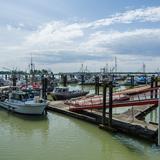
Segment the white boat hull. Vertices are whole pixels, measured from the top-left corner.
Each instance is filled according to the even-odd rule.
[[[0,102],[0,106],[10,111],[23,114],[28,114],[39,115],[43,114],[46,107],[46,103],[26,103],[28,104],[24,103],[14,104],[14,103],[3,101],[5,102]]]

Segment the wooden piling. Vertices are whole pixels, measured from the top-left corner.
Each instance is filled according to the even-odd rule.
[[[25,77],[26,85],[26,89],[28,86],[28,75],[26,73]]]
[[[84,74],[82,74],[81,77],[81,84],[83,85],[85,81],[84,78]]]
[[[102,124],[105,125],[106,113],[106,96],[107,86],[107,82],[104,82],[103,87],[103,107],[102,120]]]
[[[95,94],[98,95],[99,95],[99,77],[97,75],[95,78]]]
[[[42,76],[42,98],[46,100],[47,98],[47,93],[48,79],[46,77]]]
[[[62,83],[65,88],[67,85],[67,75],[61,75],[62,79]]]
[[[158,77],[156,77],[155,80],[155,87],[158,87]],[[156,89],[155,92],[155,98],[159,97],[158,96],[158,89]]]
[[[111,80],[109,83],[109,122],[108,123],[111,128],[112,125],[112,111],[113,97],[113,85]]]
[[[151,78],[151,88],[155,87],[154,86],[154,79],[155,79],[153,75]],[[151,90],[151,93],[150,98],[153,99],[153,90]]]
[[[131,86],[134,87],[134,76],[132,74],[131,79]]]
[[[5,80],[8,80],[8,75],[6,73],[5,78]]]
[[[12,78],[13,86],[16,87],[17,78],[15,73],[14,75],[13,73]]]

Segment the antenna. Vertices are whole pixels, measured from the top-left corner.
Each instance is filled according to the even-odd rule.
[[[146,66],[144,62],[143,64],[143,73],[147,72],[146,71]]]
[[[106,63],[105,72],[106,73],[110,72],[109,71],[109,67],[108,63]]]
[[[33,63],[32,53],[31,52],[31,57],[30,70],[30,74],[32,75],[31,80],[32,84],[34,81],[34,80],[35,76],[34,78],[35,74],[34,76],[35,72],[34,74],[35,69],[35,65]]]
[[[84,71],[83,62],[81,65],[80,72],[83,72]]]
[[[30,72],[33,73],[35,69],[35,64],[34,66],[33,61],[32,52],[31,54],[31,59],[30,68]]]

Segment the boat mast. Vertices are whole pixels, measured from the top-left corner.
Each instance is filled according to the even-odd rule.
[[[34,81],[34,77],[35,65],[33,63],[32,53],[31,55],[31,60],[30,67],[31,81],[32,85]]]

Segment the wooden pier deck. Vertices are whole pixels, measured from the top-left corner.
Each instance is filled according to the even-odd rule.
[[[155,108],[155,106],[152,106],[146,105],[142,107],[134,106],[135,107],[129,109],[125,112],[121,114],[113,114],[112,125],[112,127],[116,129],[118,132],[122,132],[127,134],[142,138],[155,143],[157,142],[157,132],[158,126],[155,124],[153,124],[145,122],[144,117],[142,117]],[[52,111],[60,113],[88,122],[95,124],[99,126],[102,122],[102,111],[100,110],[95,109],[76,112],[69,111],[69,106],[65,104],[64,105],[64,101],[51,101],[48,106],[47,109]],[[106,113],[106,127],[108,123],[108,116]]]

